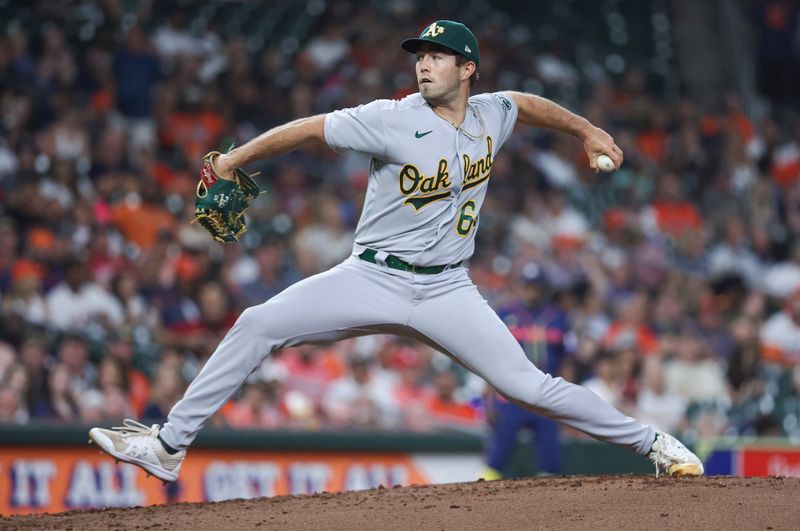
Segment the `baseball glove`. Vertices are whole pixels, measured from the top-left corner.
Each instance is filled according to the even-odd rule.
[[[217,241],[223,243],[234,243],[246,230],[244,216],[245,210],[249,207],[250,201],[260,195],[260,189],[251,176],[240,168],[234,170],[235,181],[225,180],[216,172],[213,162],[214,157],[221,153],[213,150],[203,158],[200,180],[197,186],[195,205],[195,217],[192,222],[199,222],[212,236]]]

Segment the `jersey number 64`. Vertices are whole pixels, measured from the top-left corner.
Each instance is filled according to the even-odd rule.
[[[476,225],[478,216],[475,215],[476,207],[474,200],[469,200],[463,204],[460,210],[460,213],[456,227],[457,234],[461,237],[467,237]]]

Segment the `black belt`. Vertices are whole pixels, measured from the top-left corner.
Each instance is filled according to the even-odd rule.
[[[437,274],[447,269],[458,267],[463,263],[459,262],[449,265],[427,266],[416,266],[408,263],[392,255],[388,255],[385,260],[386,265],[391,268],[404,271],[421,274]],[[357,256],[363,260],[374,264],[378,264],[376,257],[378,251],[371,249],[367,249]]]

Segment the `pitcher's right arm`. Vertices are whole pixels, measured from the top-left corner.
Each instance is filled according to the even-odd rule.
[[[311,117],[301,118],[273,128],[265,132],[241,146],[225,154],[218,155],[214,161],[214,168],[221,177],[233,181],[233,170],[251,162],[284,154],[306,145],[325,143],[324,128],[326,114],[320,114]]]

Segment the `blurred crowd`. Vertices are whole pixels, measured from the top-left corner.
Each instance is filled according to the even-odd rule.
[[[44,21],[33,29],[8,22],[0,50],[0,423],[98,423],[132,417],[160,423],[244,307],[262,302],[298,280],[331,267],[348,256],[363,199],[369,161],[357,153],[338,156],[321,146],[253,165],[267,191],[248,212],[248,231],[240,245],[213,244],[203,229],[189,223],[201,157],[207,151],[245,142],[265,129],[299,117],[416,92],[412,58],[398,44],[434,18],[455,17],[402,0],[377,5],[342,1],[309,3],[310,31],[297,47],[259,46],[242,36],[229,35],[216,17],[198,18],[191,10],[141,1],[132,13],[128,2],[83,2],[81,24],[59,12],[58,3],[34,2],[32,9]],[[509,38],[510,16],[490,10],[469,23],[478,36],[482,55],[479,91],[538,89],[544,95],[580,94],[578,112],[610,132],[626,154],[620,172],[593,174],[578,141],[563,135],[521,126],[495,161],[469,273],[490,303],[499,310],[534,362],[573,382],[584,383],[620,409],[660,428],[690,435],[800,435],[800,122],[785,107],[769,107],[756,119],[746,116],[735,94],[721,95],[717,109],[699,109],[688,99],[664,99],[648,88],[648,72],[632,67],[617,76],[583,66],[562,45],[551,53]],[[271,428],[483,429],[489,391],[484,383],[427,346],[393,336],[370,336],[327,345],[286,349],[267,359],[212,421],[218,425]]]

